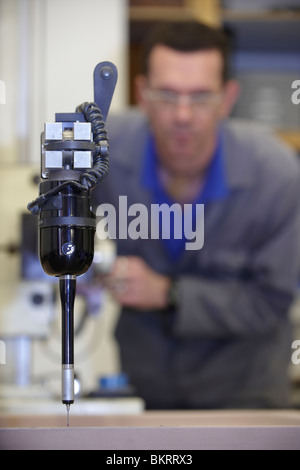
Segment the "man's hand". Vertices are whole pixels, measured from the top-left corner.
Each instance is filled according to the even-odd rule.
[[[111,292],[116,300],[124,306],[135,308],[142,310],[153,309],[162,309],[167,307],[168,303],[168,291],[172,280],[166,276],[159,274],[153,270],[139,257],[129,256],[131,257],[118,257],[110,274],[106,276],[104,284]]]

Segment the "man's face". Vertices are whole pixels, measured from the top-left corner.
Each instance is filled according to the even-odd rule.
[[[140,77],[139,89],[140,103],[148,115],[158,150],[161,163],[165,168],[174,173],[189,174],[200,173],[204,171],[209,163],[216,143],[216,131],[219,121],[229,113],[232,104],[228,96],[227,85],[223,85],[222,72],[223,64],[221,54],[215,50],[191,52],[178,52],[159,44],[153,50],[150,56],[148,78]]]

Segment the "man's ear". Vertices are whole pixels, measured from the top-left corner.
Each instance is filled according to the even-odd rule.
[[[137,103],[139,106],[143,111],[147,111],[148,105],[146,98],[147,80],[146,76],[142,75],[138,75],[135,77],[134,84],[135,98]]]
[[[221,118],[225,118],[229,116],[240,94],[240,85],[238,81],[233,79],[229,80],[228,80],[224,86],[224,93],[222,105],[221,110]]]

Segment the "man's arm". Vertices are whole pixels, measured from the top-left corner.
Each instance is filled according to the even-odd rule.
[[[289,186],[284,188],[278,188],[277,196],[271,201],[268,213],[265,214],[266,224],[260,235],[260,242],[257,246],[253,247],[250,261],[251,275],[244,278],[230,276],[219,279],[210,279],[191,277],[184,277],[178,280],[179,297],[179,304],[173,331],[180,336],[195,336],[199,335],[225,337],[231,335],[247,335],[266,334],[279,324],[281,320],[285,320],[299,281],[300,265],[300,206],[298,172],[296,177],[292,179]]]
[[[201,276],[181,276],[177,279],[178,301],[173,329],[176,335],[185,337],[214,336],[265,334],[276,326],[287,313],[288,308],[292,302],[299,277],[300,243],[300,216],[297,181],[294,181],[274,206],[274,217],[270,217],[271,222],[263,235],[261,243],[253,252],[251,262],[252,276],[247,279],[232,276],[216,278]],[[139,257],[127,257],[118,259],[109,279],[109,286],[118,302],[124,306],[140,310],[165,309],[168,305],[168,292],[171,282],[170,278],[157,273]]]

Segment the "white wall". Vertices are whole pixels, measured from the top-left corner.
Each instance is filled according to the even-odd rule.
[[[126,103],[127,74],[126,69],[127,45],[127,24],[124,20],[127,16],[126,0],[47,0],[47,7],[46,11],[47,19],[46,44],[45,50],[47,59],[46,64],[46,119],[53,119],[54,113],[60,110],[72,111],[79,103],[93,99],[93,71],[96,64],[107,59],[116,64],[119,71],[119,80],[112,104],[112,108],[123,108]]]
[[[98,62],[109,60],[116,64],[119,74],[119,78],[111,109],[118,110],[124,108],[127,102],[127,47],[128,41],[127,0],[0,0],[0,80],[4,81],[6,86],[6,104],[0,104],[0,163],[38,163],[40,158],[39,151],[39,141],[44,121],[53,121],[56,112],[73,112],[80,102],[93,100],[93,71]]]
[[[56,112],[73,112],[80,102],[93,100],[93,69],[102,60],[109,60],[117,65],[119,77],[111,108],[119,111],[127,105],[127,0],[0,0],[0,81],[5,84],[5,100],[3,100],[3,87],[1,87],[0,118],[0,246],[20,242],[20,213],[26,211],[27,203],[37,196],[37,187],[30,181],[34,172],[39,169],[40,155],[40,136],[45,121],[54,121]],[[94,381],[94,376],[116,370],[118,366],[114,344],[109,335],[117,312],[114,306],[109,303],[99,322],[97,317],[89,322],[87,334],[77,351],[85,350],[92,338],[96,345],[93,356],[81,361],[78,357],[78,365],[85,384]],[[0,320],[3,319],[6,285],[14,293],[19,282],[20,260],[17,255],[12,256],[0,251]],[[34,354],[34,374],[43,373],[47,369],[60,371],[60,360],[52,362],[41,352],[41,345],[37,342]],[[56,345],[60,352],[60,338],[58,334]],[[0,334],[3,325],[0,321]]]

